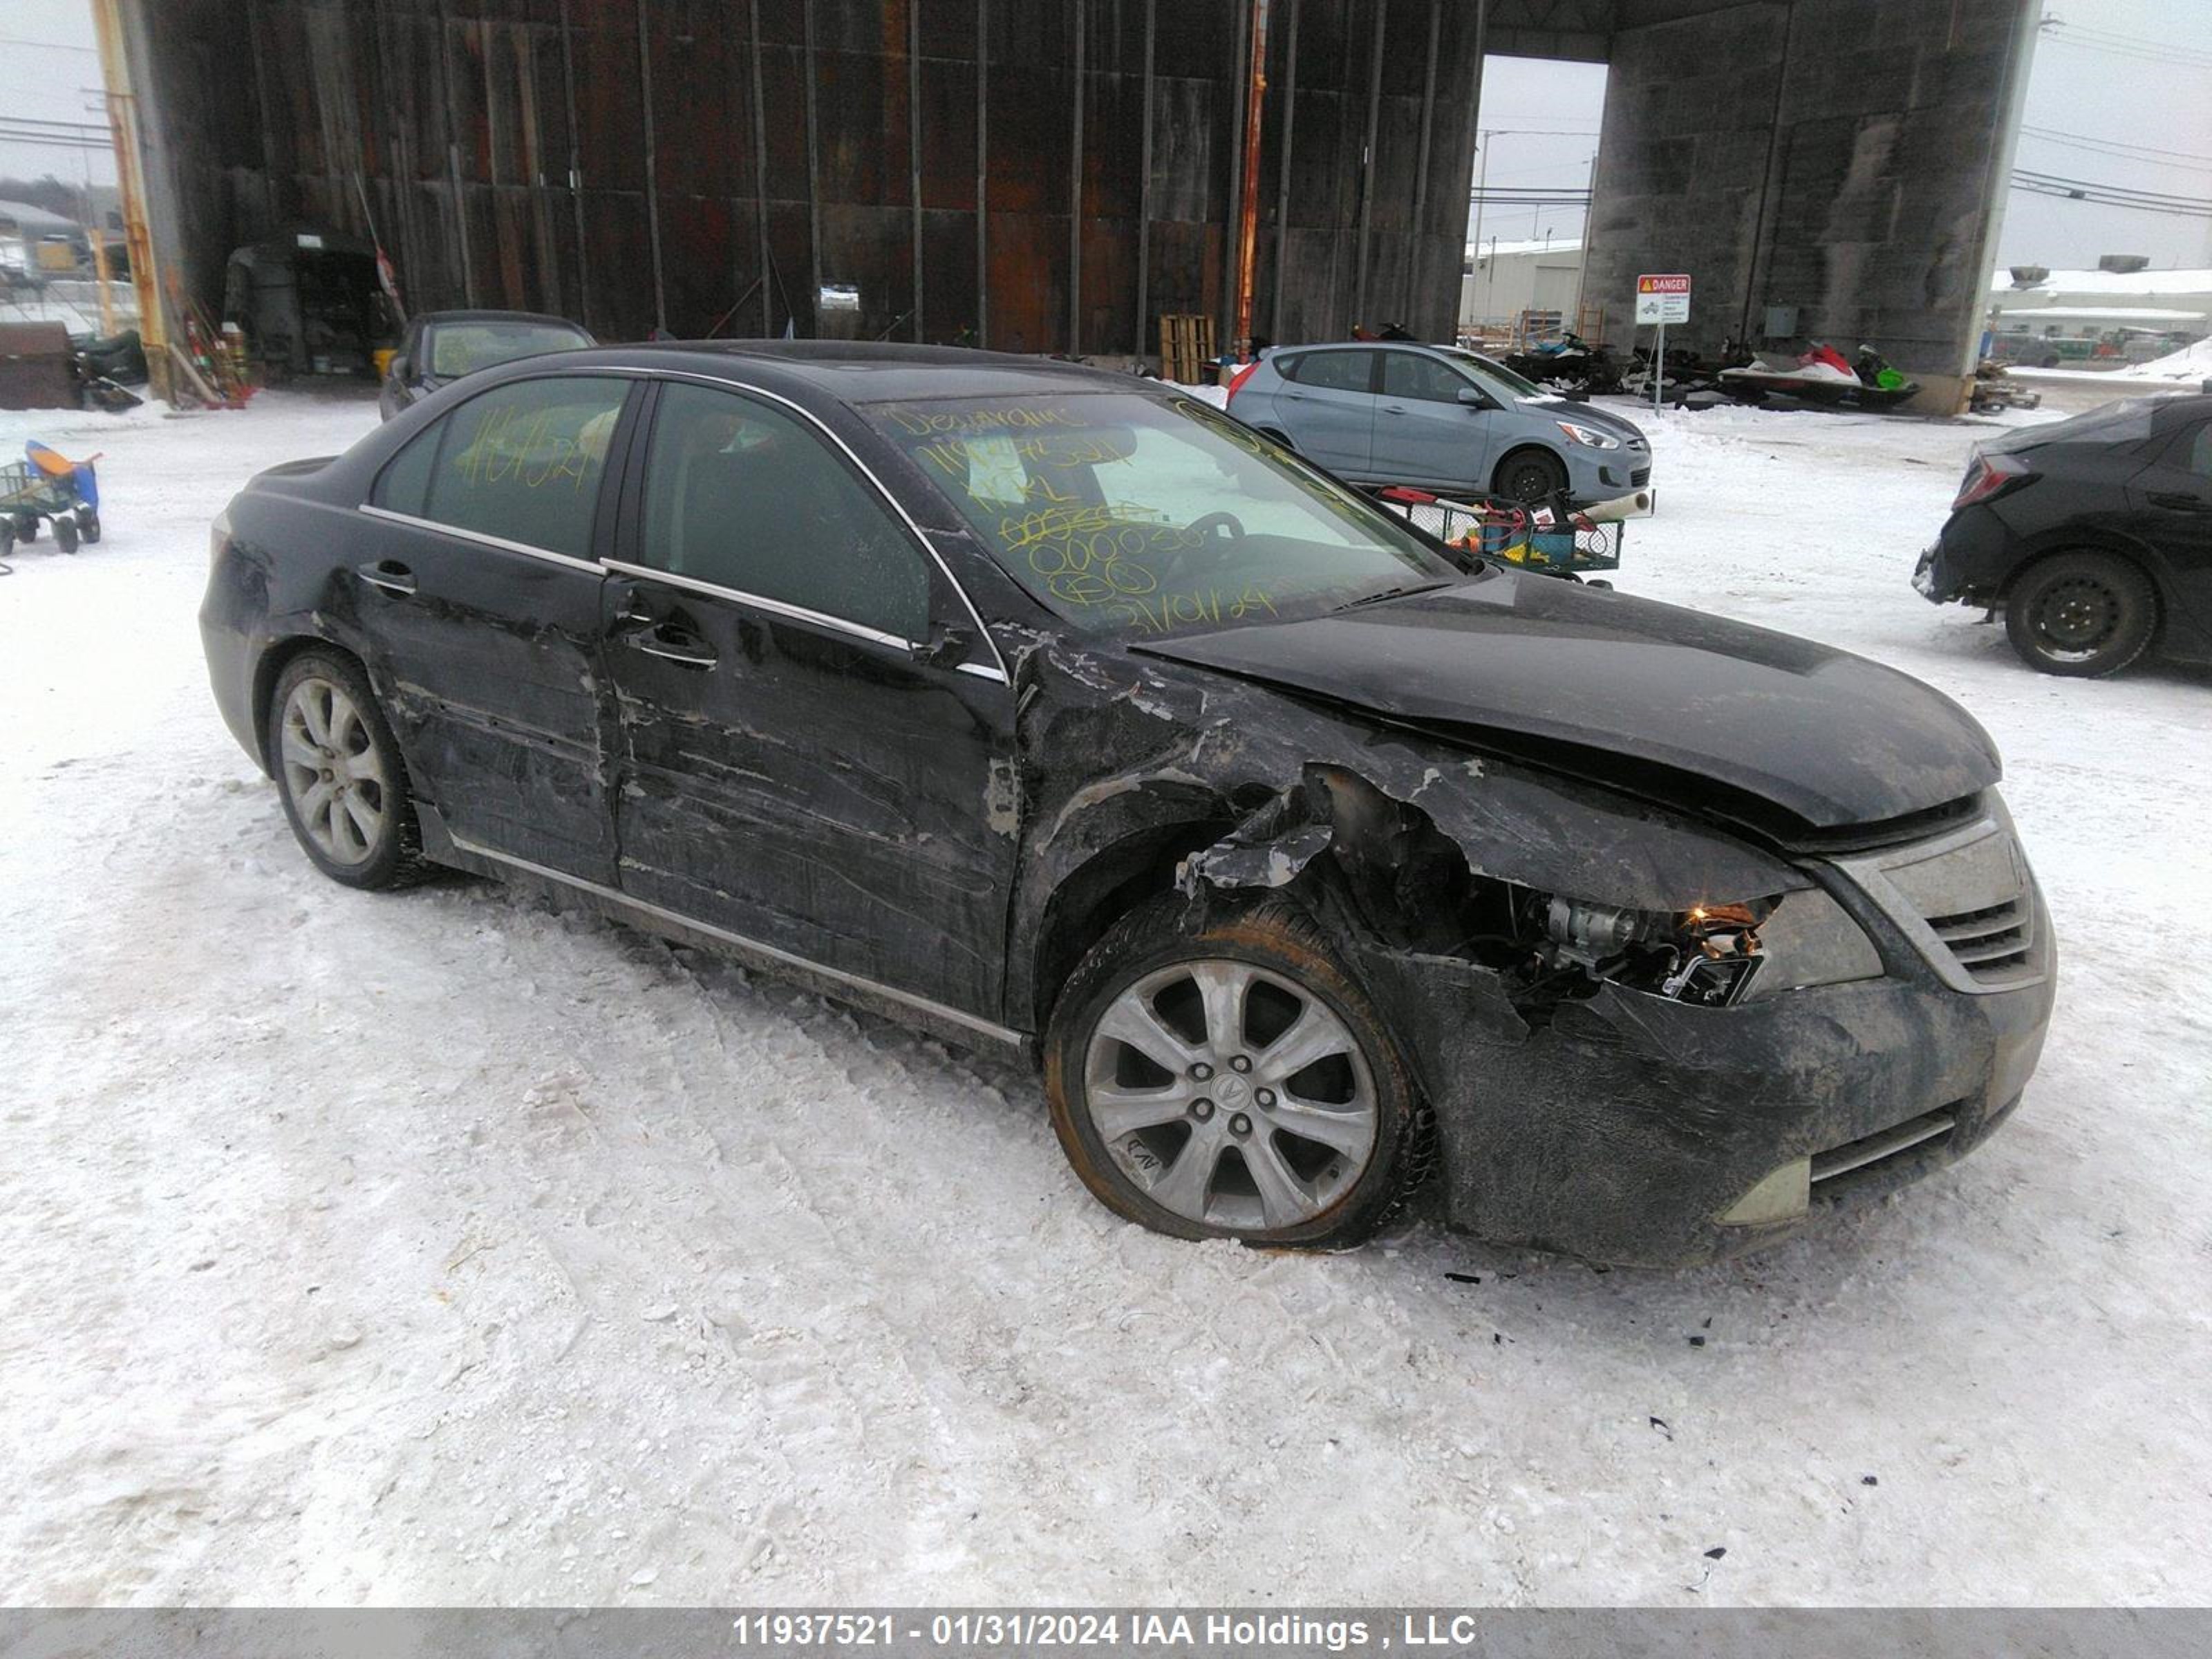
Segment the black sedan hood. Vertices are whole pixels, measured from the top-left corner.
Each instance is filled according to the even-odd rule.
[[[1991,739],[1959,705],[1908,676],[1812,641],[1553,578],[1504,572],[1444,589],[1311,618],[1142,643],[1141,652],[1279,686],[1584,775],[1608,775],[1644,794],[1668,793],[1668,779],[1705,781],[1704,804],[1765,808],[1731,816],[1787,818],[1822,831],[1883,823],[1950,803],[1996,782],[2002,769]],[[1682,805],[1701,805],[1694,785]]]

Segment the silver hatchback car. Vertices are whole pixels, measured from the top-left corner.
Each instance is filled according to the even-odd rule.
[[[1648,486],[1652,474],[1650,441],[1636,424],[1607,409],[1551,394],[1489,358],[1462,349],[1416,343],[1359,343],[1274,349],[1231,392],[1231,412],[1348,481],[1492,495],[1518,501],[1548,499],[1563,491],[1577,504],[1611,499]]]

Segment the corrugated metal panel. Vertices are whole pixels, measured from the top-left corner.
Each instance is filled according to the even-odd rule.
[[[1224,311],[1243,80],[1237,55],[1246,0],[246,0],[253,75],[239,75],[236,0],[137,0],[178,215],[170,236],[193,289],[212,301],[228,249],[303,218],[363,232],[363,195],[415,309],[480,302],[566,311],[610,338],[641,337],[662,314],[679,335],[704,331],[752,293],[724,332],[813,325],[817,279],[860,286],[859,333],[913,338],[918,225],[926,338],[972,338],[988,309],[988,343],[1015,350],[1065,349],[1073,325],[1094,354],[1153,349],[1149,313]],[[1340,334],[1350,326],[1362,212],[1373,226],[1364,264],[1375,317],[1443,329],[1452,316],[1468,152],[1462,111],[1474,83],[1469,7],[1446,4],[1434,77],[1426,51],[1434,0],[1303,0],[1281,318],[1270,314],[1277,176],[1269,165],[1286,100],[1273,95],[1262,151],[1258,329],[1277,338]],[[1373,165],[1362,167],[1376,6],[1388,6]],[[1271,74],[1281,74],[1291,31],[1279,21],[1270,38]],[[1425,118],[1432,131],[1427,185],[1416,178]],[[1155,17],[1154,76],[1144,74],[1147,13]]]

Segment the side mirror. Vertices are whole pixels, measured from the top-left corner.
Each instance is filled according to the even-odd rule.
[[[928,665],[941,667],[955,666],[965,660],[976,640],[972,628],[956,624],[946,624],[934,629],[929,641],[915,650],[915,660]]]
[[[1479,388],[1470,386],[1463,386],[1457,392],[1456,398],[1459,404],[1480,410],[1488,409],[1495,406],[1492,399]]]
[[[410,378],[410,368],[408,360],[404,356],[395,354],[389,362],[387,370],[388,378],[404,384]]]

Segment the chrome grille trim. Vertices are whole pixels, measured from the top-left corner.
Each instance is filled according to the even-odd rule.
[[[1814,1155],[1811,1160],[1809,1181],[1814,1185],[1889,1159],[1911,1148],[1953,1133],[1957,1122],[1949,1108],[1920,1116],[1890,1128]]]
[[[2037,939],[2038,901],[2035,885],[2007,811],[1992,791],[1974,819],[1927,840],[1834,862],[1835,866],[1897,925],[1947,986],[1965,993],[1987,995],[2041,983],[2047,975],[2048,942]]]

